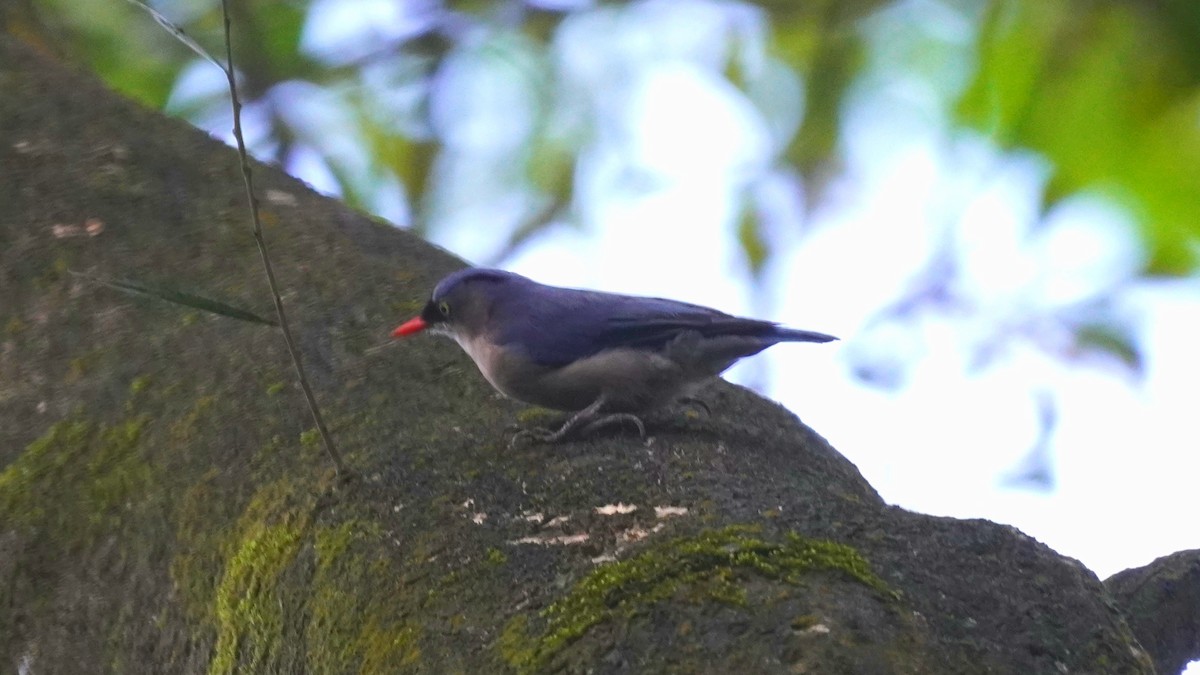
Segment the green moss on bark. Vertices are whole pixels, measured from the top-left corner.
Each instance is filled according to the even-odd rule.
[[[546,624],[538,636],[528,634],[528,618],[522,614],[511,619],[497,643],[504,660],[520,672],[532,672],[543,668],[556,653],[600,623],[629,618],[659,602],[676,597],[682,593],[696,602],[714,601],[741,606],[747,599],[741,580],[746,573],[795,585],[812,572],[827,571],[841,573],[891,599],[896,595],[871,570],[865,559],[850,547],[830,541],[810,539],[789,532],[782,542],[770,542],[758,536],[759,527],[735,525],[661,542],[628,559],[600,566],[577,583],[569,593],[540,612]]]
[[[214,521],[214,503],[223,497],[217,487],[221,471],[212,467],[184,493],[176,516],[175,537],[178,544],[170,563],[170,577],[186,611],[191,618],[208,629],[215,625],[215,605],[213,601],[224,563],[224,550],[232,533],[222,531]]]
[[[309,619],[305,634],[311,672],[318,673],[358,672],[363,674],[390,673],[416,665],[421,659],[419,626],[403,619],[398,600],[403,597],[402,576],[390,557],[383,553],[388,548],[377,524],[365,521],[350,520],[333,527],[320,527],[315,534],[316,569],[310,594]],[[357,591],[362,588],[374,588],[377,592],[365,596]]]
[[[215,654],[209,668],[210,675],[238,672],[261,672],[272,669],[279,655],[285,620],[280,582],[283,573],[293,562],[312,525],[313,499],[286,480],[280,480],[261,488],[250,502],[239,523],[237,540],[227,561],[224,575],[216,591],[216,616],[218,624],[218,636]]]
[[[17,525],[36,532],[53,532],[56,544],[67,548],[87,545],[101,532],[118,528],[129,499],[140,493],[153,479],[152,470],[143,460],[141,452],[142,433],[148,419],[137,417],[112,425],[99,424],[82,418],[68,419],[54,425],[40,438],[29,445],[21,455],[0,474],[0,521]]]
[[[240,672],[276,672],[295,662],[303,662],[312,673],[393,673],[421,662],[422,629],[405,617],[403,574],[389,553],[386,539],[377,524],[352,518],[333,526],[317,521],[318,498],[306,488],[284,478],[258,490],[242,513],[233,534],[225,537],[205,529],[207,545],[173,561],[172,573],[190,605],[202,604],[207,591],[214,598],[208,613],[216,624],[217,642],[207,671],[212,675]],[[212,567],[225,570],[215,588],[202,582]],[[208,493],[199,485],[185,502],[204,502]],[[207,549],[222,551],[219,557],[195,557]],[[293,622],[297,616],[307,617],[299,627]],[[188,527],[189,538],[202,531]],[[362,588],[376,590],[364,596]]]

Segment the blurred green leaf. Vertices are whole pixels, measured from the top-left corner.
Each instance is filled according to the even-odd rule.
[[[738,223],[737,235],[739,243],[752,273],[756,277],[760,275],[770,255],[770,248],[761,228],[761,222],[755,209],[752,204],[747,203],[743,206],[741,216]]]
[[[255,29],[252,36],[259,40],[257,48],[270,64],[271,69],[279,80],[309,76],[312,66],[307,57],[300,49],[300,41],[306,18],[307,3],[303,4],[287,2],[266,2],[249,5],[254,9]]]
[[[79,61],[94,69],[115,89],[149,106],[162,108],[170,93],[179,70],[192,58],[192,52],[156,23],[154,18],[130,4],[108,0],[41,0],[38,4],[54,16],[58,28],[68,34],[56,36],[58,44],[67,46]]]
[[[1144,358],[1135,338],[1125,327],[1109,324],[1088,324],[1077,328],[1075,335],[1075,348],[1078,353],[1099,352],[1114,357],[1136,374],[1143,373]]]
[[[1170,30],[1152,14],[1123,4],[1076,2],[1047,3],[1040,0],[996,0],[984,21],[979,40],[979,69],[959,102],[957,113],[963,122],[990,133],[1003,147],[1029,147],[1044,154],[1054,167],[1047,191],[1047,203],[1083,189],[1095,189],[1126,205],[1139,221],[1148,256],[1147,273],[1176,276],[1196,269],[1195,242],[1200,239],[1200,93]]]
[[[367,156],[378,161],[380,165],[395,176],[403,185],[410,203],[419,203],[425,194],[427,181],[432,172],[432,167],[440,148],[435,141],[412,138],[401,133],[392,125],[374,115],[362,114],[357,117],[367,148]],[[355,199],[362,199],[366,196],[355,193]]]
[[[564,202],[569,201],[574,185],[576,150],[568,145],[553,138],[549,138],[544,134],[539,134],[530,142],[526,170],[530,183],[538,190],[550,197],[555,201]]]
[[[1056,35],[1069,16],[1069,3],[997,0],[991,4],[983,22],[977,47],[979,63],[975,78],[959,100],[957,113],[962,120],[989,133],[1003,146],[1016,143],[1039,90]]]
[[[554,34],[566,13],[534,8],[527,8],[522,27],[522,31],[526,37],[539,44],[549,44],[553,39]]]
[[[441,147],[436,143],[411,140],[397,135],[389,137],[384,145],[386,154],[382,155],[404,186],[410,203],[420,203],[426,192],[428,179],[432,173],[433,164]]]
[[[1155,2],[1146,4],[1144,10],[1159,13],[1159,20],[1172,35],[1173,41],[1169,48],[1179,52],[1193,75],[1200,74],[1200,3],[1195,0],[1159,0]]]
[[[829,18],[828,13],[824,21],[814,21],[812,16],[800,15],[777,22],[774,33],[775,51],[787,62],[797,68],[805,80],[805,110],[800,128],[783,155],[802,174],[809,198],[805,203],[816,204],[830,175],[835,172],[838,143],[841,127],[841,110],[846,92],[861,70],[864,62],[863,44],[852,24],[845,22],[838,13]]]

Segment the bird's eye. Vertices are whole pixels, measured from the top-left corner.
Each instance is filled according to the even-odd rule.
[[[451,310],[448,302],[443,301],[438,304],[438,309],[442,316],[449,318]]]

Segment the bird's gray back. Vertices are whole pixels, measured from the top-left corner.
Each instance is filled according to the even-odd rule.
[[[765,337],[774,329],[774,323],[736,318],[714,309],[672,300],[546,286],[526,280],[497,293],[493,310],[496,315],[505,317],[502,327],[492,338],[500,343],[522,346],[533,362],[550,367],[560,367],[609,349],[621,348],[660,351],[683,333],[693,332],[712,337],[730,334]]]

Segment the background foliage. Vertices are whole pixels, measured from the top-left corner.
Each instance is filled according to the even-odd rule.
[[[548,230],[594,226],[599,181],[609,185],[602,197],[635,199],[656,189],[670,172],[649,159],[644,146],[662,140],[639,133],[637,115],[654,115],[654,90],[639,79],[647,63],[680,62],[728,102],[747,131],[733,143],[734,168],[721,175],[733,203],[726,227],[737,236],[748,281],[759,285],[779,252],[780,229],[812,237],[816,214],[845,208],[845,193],[857,178],[852,156],[866,109],[889,100],[940,125],[955,143],[985,147],[992,158],[979,173],[985,177],[1016,162],[1028,167],[1037,208],[1025,215],[1022,237],[1035,243],[1058,206],[1083,196],[1121,214],[1137,244],[1134,264],[1113,269],[1063,298],[993,302],[976,287],[978,260],[962,242],[964,207],[984,190],[984,178],[944,196],[928,212],[946,221],[933,254],[910,270],[908,282],[873,310],[848,357],[860,380],[888,390],[904,386],[912,354],[906,337],[934,315],[949,321],[983,314],[986,334],[975,341],[967,369],[986,367],[1012,341],[1029,343],[1064,362],[1099,361],[1137,376],[1145,363],[1144,347],[1118,296],[1144,278],[1189,276],[1196,270],[1200,212],[1200,5],[1192,0],[823,0],[754,3],[697,0],[602,3],[567,0],[464,1],[234,0],[234,32],[253,152],[359,207],[413,229],[481,263],[503,264]],[[2,29],[95,70],[119,90],[225,136],[231,125],[222,75],[161,30],[143,10],[119,0],[22,0],[4,4]],[[206,0],[159,0],[151,5],[216,54],[221,43],[220,4]],[[1055,393],[1041,391],[1036,404],[1046,433],[1054,424]],[[720,146],[722,139],[692,132],[695,144]]]

